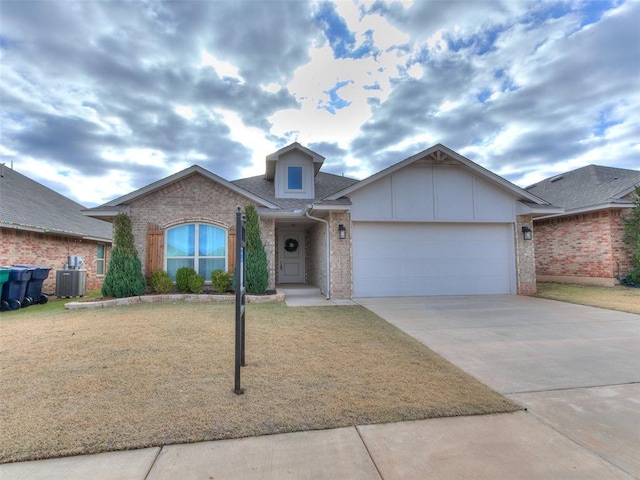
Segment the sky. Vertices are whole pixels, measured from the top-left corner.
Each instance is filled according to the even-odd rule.
[[[266,156],[295,141],[326,157],[322,171],[362,179],[440,142],[522,188],[551,176],[590,164],[640,170],[640,0],[519,0],[287,1],[178,1],[0,0],[0,162],[88,207],[99,205],[196,164],[230,180],[264,174]]]

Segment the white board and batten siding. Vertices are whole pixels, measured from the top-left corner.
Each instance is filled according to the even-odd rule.
[[[516,294],[514,229],[517,199],[462,166],[411,164],[351,194],[353,230],[353,293],[355,297],[439,295]]]

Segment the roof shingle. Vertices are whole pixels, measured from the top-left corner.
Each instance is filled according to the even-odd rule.
[[[0,227],[5,227],[62,234],[76,237],[96,239],[108,242],[112,242],[112,225],[107,222],[85,216],[82,211],[85,207],[10,168],[0,167]]]
[[[555,205],[560,206],[568,210],[582,209],[611,203],[632,204],[631,200],[623,197],[633,190],[634,186],[640,185],[640,171],[593,165],[589,165],[584,167],[548,178],[534,185],[527,187],[526,190],[542,198]]]

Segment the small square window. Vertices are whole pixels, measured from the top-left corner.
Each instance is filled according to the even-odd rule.
[[[287,171],[288,175],[287,182],[287,190],[302,190],[303,183],[302,178],[302,172],[303,168],[300,166],[289,166]]]

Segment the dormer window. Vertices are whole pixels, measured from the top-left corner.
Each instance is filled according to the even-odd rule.
[[[303,166],[287,166],[287,191],[303,191]]]
[[[325,158],[297,143],[294,143],[268,156],[266,160],[266,168],[265,179],[274,181],[275,198],[308,199],[315,199],[315,179]]]

